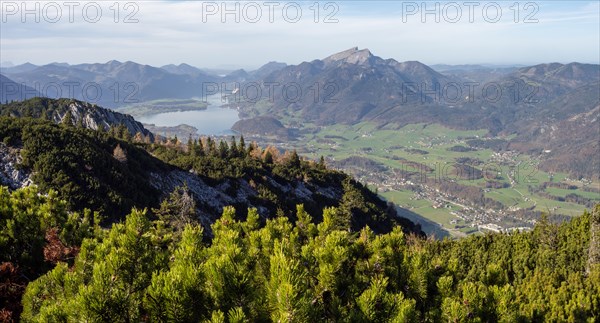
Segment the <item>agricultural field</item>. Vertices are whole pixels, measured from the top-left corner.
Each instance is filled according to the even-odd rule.
[[[319,127],[304,124],[303,138],[295,142],[288,142],[285,149],[295,148],[307,158],[316,159],[323,155],[330,165],[351,172],[362,182],[376,188],[383,197],[438,225],[424,224],[424,230],[458,237],[479,232],[478,226],[492,223],[504,228],[530,227],[536,221],[505,215],[511,212],[525,210],[569,217],[581,214],[583,210],[590,208],[583,204],[564,200],[570,194],[600,203],[599,183],[592,183],[569,179],[567,174],[545,172],[537,167],[539,160],[510,150],[494,150],[486,147],[485,143],[500,140],[508,141],[510,137],[488,138],[486,130],[469,131],[449,129],[439,125],[416,124],[399,127],[388,125],[380,128],[373,123],[364,122],[352,126],[338,125]],[[483,189],[484,197],[501,204],[502,211],[480,216],[491,207],[469,205],[468,200],[447,192],[447,196],[439,197],[436,184],[450,183]],[[546,182],[572,185],[569,189],[540,186]],[[468,165],[462,172],[456,170],[455,164]],[[583,191],[583,187],[593,187],[596,191]],[[474,142],[483,142],[483,146],[470,146]],[[412,173],[409,179],[403,177],[407,172]]]

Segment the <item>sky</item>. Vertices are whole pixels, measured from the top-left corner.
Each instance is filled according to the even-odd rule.
[[[457,1],[453,2],[419,1],[191,1],[10,1],[0,0],[0,62],[18,64],[29,62],[39,65],[55,62],[66,62],[71,64],[105,62],[112,60],[131,61],[156,66],[185,63],[202,68],[256,68],[272,60],[292,64],[324,58],[332,54],[352,47],[367,48],[375,55],[400,61],[416,60],[428,64],[516,64],[529,65],[552,62],[568,63],[573,61],[598,64],[600,60],[600,1]]]

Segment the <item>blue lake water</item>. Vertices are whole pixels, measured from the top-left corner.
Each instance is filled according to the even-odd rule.
[[[194,127],[198,129],[198,134],[205,135],[225,135],[234,134],[231,128],[236,121],[240,120],[237,110],[226,108],[221,108],[220,97],[208,97],[207,101],[209,104],[207,110],[173,112],[156,114],[138,118],[138,121],[147,124],[154,124],[157,126],[177,126],[181,124],[186,124]]]

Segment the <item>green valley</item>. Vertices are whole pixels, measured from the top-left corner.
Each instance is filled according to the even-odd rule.
[[[282,149],[294,149],[308,158],[317,160],[322,154],[329,165],[349,172],[390,201],[438,224],[454,236],[462,236],[487,230],[479,227],[489,224],[495,224],[506,230],[531,227],[541,212],[560,218],[576,216],[600,201],[600,183],[596,181],[570,179],[566,173],[552,173],[541,170],[538,165],[543,155],[534,157],[511,150],[509,142],[513,136],[489,137],[486,130],[457,130],[434,124],[416,124],[400,127],[391,125],[379,126],[375,123],[363,122],[351,126],[343,125],[320,126],[308,125],[298,131],[302,136],[296,140],[278,144]],[[488,212],[490,202],[495,203],[496,212]],[[479,194],[470,196],[468,192],[473,189]],[[277,142],[266,138],[263,142]],[[440,197],[440,190],[448,195]],[[482,197],[491,200],[483,202]]]

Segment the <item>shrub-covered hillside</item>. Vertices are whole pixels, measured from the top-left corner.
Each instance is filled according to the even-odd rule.
[[[418,322],[536,322],[543,321],[594,322],[600,319],[600,207],[562,224],[552,224],[544,217],[531,232],[473,236],[455,241],[426,239],[417,225],[396,215],[396,208],[347,175],[327,168],[324,161],[306,161],[293,152],[282,153],[273,147],[262,148],[239,137],[224,141],[209,137],[198,139],[161,138],[132,132],[127,125],[95,120],[96,129],[62,109],[72,103],[47,99],[10,104],[0,121],[0,321],[47,322]],[[45,118],[46,112],[56,108],[65,113],[58,118]]]
[[[323,223],[316,224],[302,206],[298,206],[296,222],[284,217],[269,219],[264,226],[259,225],[259,215],[251,208],[245,221],[237,221],[233,208],[225,208],[221,218],[211,227],[215,238],[209,242],[203,241],[201,226],[191,223],[179,228],[164,220],[151,220],[146,211],[133,210],[124,221],[106,229],[95,227],[89,215],[67,215],[63,212],[48,211],[62,203],[38,196],[31,188],[10,193],[0,190],[2,259],[23,261],[24,254],[43,254],[46,263],[57,264],[48,273],[29,283],[22,301],[24,308],[21,319],[26,322],[86,321],[101,322],[199,322],[293,321],[418,322],[460,321],[508,322],[549,321],[592,322],[600,318],[600,207],[561,225],[541,221],[532,232],[475,236],[456,241],[435,241],[404,234],[398,226],[390,233],[377,235],[367,227],[356,233],[349,229],[349,223],[336,208],[325,208]],[[26,227],[36,229],[28,236],[15,235],[15,231]],[[3,291],[11,288],[2,284]]]

